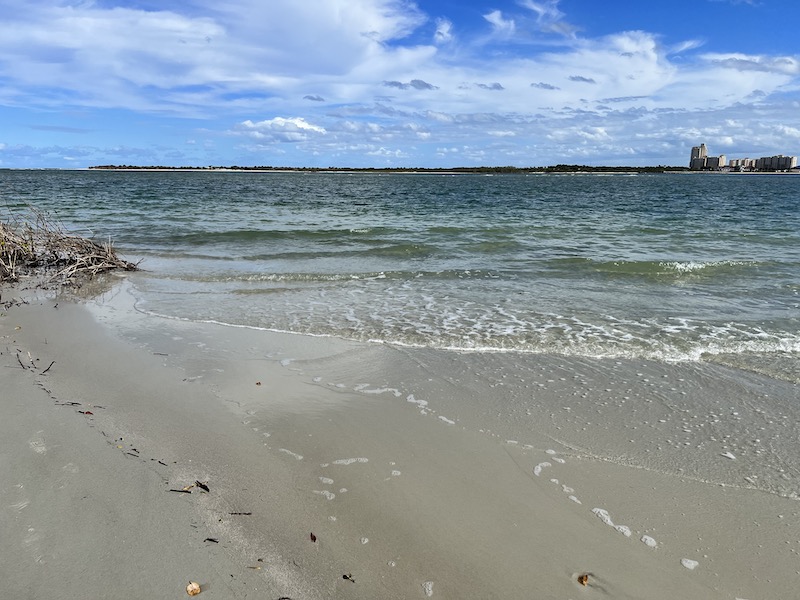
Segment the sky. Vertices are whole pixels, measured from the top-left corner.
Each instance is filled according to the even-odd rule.
[[[637,0],[131,0],[0,0],[0,168],[83,168],[95,165],[370,167],[545,166],[559,164],[626,166],[688,166],[691,147],[705,142],[710,155],[724,154],[730,159],[800,153],[800,40],[793,3],[786,0],[675,0],[666,3]]]

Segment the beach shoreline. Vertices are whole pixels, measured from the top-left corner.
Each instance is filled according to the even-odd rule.
[[[493,431],[481,427],[481,407],[459,405],[459,387],[476,384],[450,378],[458,354],[427,355],[360,343],[161,318],[137,311],[123,281],[83,303],[37,291],[3,288],[3,302],[24,294],[26,303],[9,305],[0,319],[0,383],[6,415],[2,427],[2,519],[8,535],[0,562],[0,579],[11,597],[107,597],[180,597],[189,580],[201,583],[202,597],[331,598],[604,598],[790,598],[800,578],[795,564],[800,544],[797,501],[753,489],[699,481],[590,455],[566,440],[554,411],[569,394],[587,391],[585,383],[569,381],[543,400],[528,438],[509,439],[500,422]],[[540,360],[549,377],[559,380],[553,364]],[[588,573],[586,587],[577,579]]]

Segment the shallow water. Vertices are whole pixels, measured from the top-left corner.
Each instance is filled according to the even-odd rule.
[[[19,213],[29,204],[52,215],[70,229],[101,238],[112,237],[124,254],[142,261],[145,270],[134,277],[140,309],[167,316],[426,348],[447,348],[478,352],[506,351],[580,357],[677,361],[713,361],[800,382],[797,360],[800,345],[800,217],[797,210],[800,179],[792,176],[648,175],[517,175],[501,176],[408,174],[190,173],[7,171],[0,174],[4,211]]]

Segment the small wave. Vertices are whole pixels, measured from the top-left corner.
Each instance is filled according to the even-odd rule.
[[[174,244],[192,246],[251,243],[257,242],[261,243],[273,241],[279,242],[289,240],[325,241],[332,242],[344,240],[367,233],[374,235],[377,242],[383,239],[393,231],[383,228],[363,228],[323,229],[238,229],[223,231],[196,231],[188,234],[176,233],[166,237],[161,241],[168,241]]]
[[[677,261],[628,261],[623,260],[599,262],[593,260],[588,264],[594,271],[618,276],[671,277],[678,277],[690,275],[700,275],[707,277],[719,274],[735,273],[744,270],[760,266],[759,262],[751,261],[725,260],[721,261],[701,261],[697,260]]]
[[[557,315],[540,315],[536,321],[496,312],[479,317],[462,312],[434,317],[432,313],[397,309],[392,311],[379,307],[339,307],[326,295],[309,302],[300,294],[287,295],[283,290],[258,289],[241,289],[230,295],[231,302],[221,298],[211,303],[198,296],[197,300],[204,305],[195,316],[185,304],[186,294],[151,299],[149,311],[163,315],[180,314],[191,320],[304,335],[341,338],[355,341],[421,348],[429,348],[468,353],[504,353],[541,354],[604,359],[642,359],[663,362],[715,362],[772,375],[781,379],[796,380],[800,353],[800,334],[733,323],[710,324],[701,322],[681,321],[620,322],[609,319],[592,323],[582,319]],[[272,295],[268,305],[256,299],[259,295]]]
[[[757,266],[757,263],[750,261],[741,261],[728,260],[724,261],[712,261],[708,262],[690,261],[681,262],[677,261],[658,263],[668,270],[672,270],[678,273],[690,273],[707,270],[731,268],[742,267],[752,267]]]
[[[411,271],[383,271],[340,273],[327,273],[303,272],[279,273],[274,272],[260,273],[227,271],[219,273],[204,271],[192,273],[149,273],[148,277],[154,281],[159,280],[181,282],[189,284],[196,283],[206,284],[217,283],[287,283],[317,283],[379,280],[404,282],[425,279],[440,281],[497,279],[498,275],[495,271],[477,269],[473,270]]]

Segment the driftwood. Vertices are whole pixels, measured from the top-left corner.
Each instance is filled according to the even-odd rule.
[[[33,213],[33,221],[16,220],[8,222],[0,222],[0,282],[14,282],[24,275],[46,275],[50,283],[72,284],[85,277],[90,279],[100,273],[118,269],[130,271],[137,270],[138,265],[120,259],[116,254],[110,241],[102,244],[86,238],[69,234],[60,227],[37,213]]]

